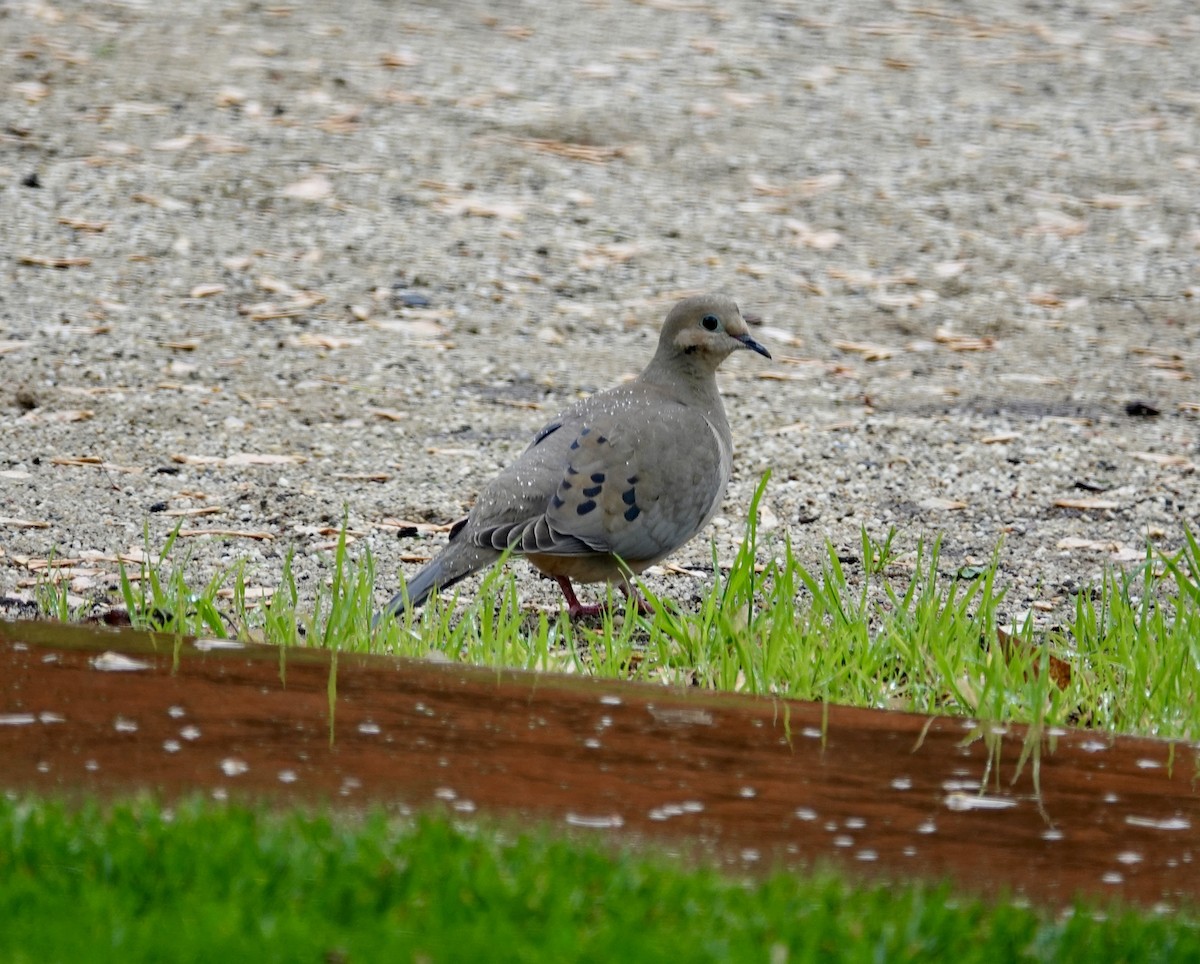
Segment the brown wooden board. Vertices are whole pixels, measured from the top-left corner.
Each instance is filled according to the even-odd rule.
[[[1200,804],[1197,745],[1061,730],[1040,740],[1040,795],[1028,762],[1013,782],[1026,731],[1016,726],[983,739],[984,726],[958,719],[373,657],[258,646],[227,650],[168,636],[48,623],[0,623],[0,787],[55,795],[153,793],[166,800],[199,793],[220,800],[303,802],[358,808],[379,804],[407,812],[427,807],[655,843],[747,869],[833,864],[852,874],[893,879],[948,877],[970,892],[1025,894],[1032,900],[1064,906],[1078,893],[1168,908],[1194,902],[1200,891]]]

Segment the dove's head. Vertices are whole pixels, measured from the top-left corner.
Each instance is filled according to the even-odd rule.
[[[657,356],[686,357],[714,369],[735,350],[749,349],[771,359],[769,351],[751,337],[747,323],[733,299],[720,294],[706,294],[685,299],[677,304],[668,315],[660,337]]]

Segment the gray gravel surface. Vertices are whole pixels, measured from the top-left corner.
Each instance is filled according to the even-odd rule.
[[[650,584],[686,604],[710,580],[711,534],[721,561],[731,560],[756,479],[773,470],[762,517],[764,559],[789,535],[802,561],[819,566],[826,539],[851,556],[863,527],[879,538],[895,525],[902,569],[920,538],[942,537],[944,572],[987,560],[999,543],[1009,618],[1030,609],[1050,621],[1107,566],[1130,567],[1151,542],[1169,551],[1200,518],[1200,386],[1200,14],[1193,3],[841,3],[669,0],[521,3],[29,2],[0,2],[0,590],[15,612],[53,554],[81,598],[111,598],[117,556],[161,543],[182,519],[182,542],[196,579],[245,558],[253,585],[272,587],[293,548],[306,600],[328,576],[328,546],[343,515],[380,564],[379,601],[446,537],[427,527],[461,516],[481,486],[561,405],[636,372],[649,356],[664,312],[682,294],[722,288],[765,321],[756,334],[777,360],[734,358],[721,376],[738,450],[724,515],[673,560],[699,573],[660,572]],[[521,566],[522,594],[533,605],[557,605],[557,591]]]

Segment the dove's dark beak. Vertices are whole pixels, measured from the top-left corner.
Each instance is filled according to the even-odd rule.
[[[769,351],[764,346],[753,339],[749,334],[734,337],[741,343],[744,348],[754,351],[764,356],[769,359],[772,357]]]

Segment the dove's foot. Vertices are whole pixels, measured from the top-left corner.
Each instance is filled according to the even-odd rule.
[[[572,621],[583,618],[597,616],[606,612],[607,607],[602,604],[584,605],[578,600],[570,580],[564,576],[557,576],[555,580],[564,594],[568,605],[568,616]],[[626,586],[621,586],[622,590],[627,597],[633,600],[639,613],[644,616],[653,615],[654,609],[635,591]]]

